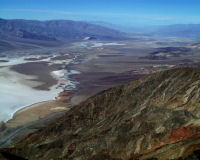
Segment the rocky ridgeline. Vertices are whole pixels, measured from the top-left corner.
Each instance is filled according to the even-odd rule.
[[[28,136],[18,143],[11,147],[1,150],[2,157],[12,157],[16,156],[31,160],[58,160],[56,159],[65,160],[122,160],[145,159],[158,159],[162,160],[169,159],[178,159],[182,156],[182,159],[198,159],[200,147],[200,69],[182,68],[180,69],[174,69],[153,74],[132,82],[126,85],[117,87],[110,89],[88,99],[79,105],[74,107],[65,115],[56,120],[51,124]]]

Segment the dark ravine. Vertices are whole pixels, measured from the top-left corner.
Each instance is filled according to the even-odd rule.
[[[188,68],[179,68],[160,72],[141,78],[126,85],[116,87],[102,92],[97,95],[90,98],[78,105],[74,107],[63,116],[55,120],[50,124],[36,132],[29,135],[15,145],[0,150],[0,159],[12,159],[15,155],[18,159],[41,160],[113,160],[156,159],[160,160],[171,159],[199,159],[200,142],[200,69]]]

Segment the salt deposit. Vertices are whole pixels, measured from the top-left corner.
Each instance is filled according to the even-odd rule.
[[[24,56],[26,57],[14,58],[8,58],[6,57],[0,58],[2,60],[8,60],[8,62],[4,62],[0,63],[0,118],[0,122],[2,121],[6,121],[11,118],[16,111],[30,105],[43,101],[52,100],[56,98],[60,92],[67,88],[70,90],[76,88],[76,86],[77,82],[73,82],[68,79],[68,76],[72,74],[77,74],[80,72],[74,71],[66,71],[65,69],[54,71],[50,74],[59,81],[58,82],[55,86],[51,86],[49,91],[39,90],[34,89],[34,87],[36,87],[42,84],[43,83],[34,80],[38,78],[34,76],[30,76],[18,73],[11,70],[10,71],[10,66],[29,62],[38,62],[45,61],[50,62],[49,65],[54,64],[64,63],[65,65],[70,63],[74,60],[68,59],[64,61],[55,60],[51,60],[52,57],[47,57],[47,58],[35,61],[28,61],[24,59],[29,58],[35,58],[31,56]],[[36,57],[39,58],[41,57]]]
[[[30,87],[39,85],[37,83],[39,82],[34,82],[30,80],[32,77],[19,74],[12,71],[9,71],[8,68],[0,68],[0,96],[1,94],[0,103],[0,111],[1,109],[0,116],[0,121],[5,121],[11,118],[14,113],[18,110],[26,106],[42,101],[50,100],[55,99],[55,98],[62,89],[57,89],[53,86],[50,91],[45,91],[37,90]],[[29,80],[29,84],[27,86],[26,82],[28,82]],[[2,74],[5,73],[7,74]]]
[[[94,42],[92,46],[90,47],[96,47],[109,46],[123,45],[124,45],[126,44],[118,43],[113,43],[115,42],[111,43],[102,43]]]

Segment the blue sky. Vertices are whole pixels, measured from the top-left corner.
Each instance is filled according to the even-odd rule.
[[[120,25],[154,25],[177,24],[187,24],[200,23],[200,0],[0,0],[0,17],[10,19],[36,19],[40,20],[61,19],[67,19],[87,21],[103,21],[112,23]]]

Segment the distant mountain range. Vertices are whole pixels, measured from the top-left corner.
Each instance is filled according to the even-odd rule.
[[[137,39],[141,36],[168,36],[181,37],[193,39],[199,41],[200,39],[200,24],[190,24],[186,25],[182,24],[165,26],[137,26],[133,27],[123,26],[119,26],[104,22],[86,22],[67,20],[52,20],[48,21],[26,20],[20,19],[8,20],[0,18],[0,52],[4,52],[9,50],[18,49],[30,49],[43,46],[47,47],[61,45],[64,43],[69,42],[79,41],[86,40],[106,40],[111,41],[122,40],[133,39]]]
[[[147,35],[156,35],[186,37],[200,39],[200,24],[181,24],[161,26],[120,26],[109,23],[103,22],[86,22],[67,20],[54,20],[44,21],[30,20],[16,19],[12,20],[0,19],[0,39],[3,36],[15,38],[28,39],[36,40],[53,41],[74,41],[86,39],[91,40],[97,39],[98,40],[120,40],[127,39],[127,34],[124,32],[131,33]]]
[[[89,23],[91,23],[107,27],[108,28],[112,28],[123,32],[139,34],[152,35],[157,35],[166,36],[164,35],[171,36],[186,37],[200,39],[200,24],[183,24],[165,25],[156,26],[151,25],[143,26],[131,26],[119,25],[115,25],[111,23],[102,22],[96,21],[92,22]]]
[[[116,30],[101,26],[100,25],[90,24],[86,22],[73,21],[69,20],[54,20],[48,21],[26,20],[19,19],[15,20],[12,20],[0,19],[0,33],[1,37],[3,35],[25,39],[43,40],[47,41],[66,40],[68,41],[81,40],[85,38],[87,39],[108,40],[115,40],[124,39],[125,35],[122,33]]]
[[[162,36],[171,36],[178,37],[189,38],[200,41],[200,24],[176,24],[174,25],[158,26],[154,26],[143,28],[143,32],[147,33],[146,34]]]
[[[137,26],[131,27],[114,25],[110,23],[102,22],[86,22],[67,20],[56,20],[44,21],[30,20],[16,19],[12,20],[0,19],[0,38],[5,40],[5,37],[23,39],[37,40],[48,41],[78,41],[86,39],[89,40],[122,40],[127,39],[128,35],[124,32],[146,35],[174,36],[191,38],[200,39],[200,24],[183,24],[160,26]]]
[[[176,25],[163,26],[158,28],[156,31],[158,34],[167,35],[177,36],[184,37],[196,38],[200,39],[200,24],[174,24]]]

